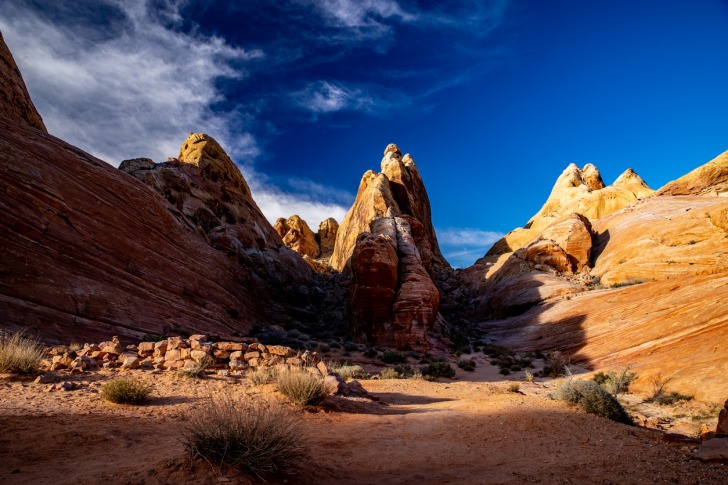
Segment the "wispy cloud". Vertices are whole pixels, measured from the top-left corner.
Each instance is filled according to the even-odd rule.
[[[444,256],[454,267],[465,267],[471,265],[488,251],[492,245],[503,237],[503,233],[495,231],[488,231],[470,228],[447,228],[437,230],[437,238]]]
[[[253,136],[245,131],[233,134],[230,127],[241,120],[240,112],[215,112],[210,107],[221,98],[214,84],[220,77],[240,77],[245,75],[244,62],[263,56],[263,52],[231,46],[221,38],[182,33],[166,27],[163,23],[179,15],[170,4],[156,16],[152,16],[143,0],[89,2],[89,8],[106,7],[117,21],[110,26],[102,39],[86,25],[74,27],[9,2],[2,7],[0,26],[24,74],[30,92],[50,132],[112,163],[119,163],[123,157],[148,156],[160,160],[177,153],[180,143],[189,132],[203,129],[219,139],[237,159],[252,159],[260,150]]]
[[[381,24],[382,19],[395,18],[402,21],[410,21],[415,19],[416,15],[409,13],[402,9],[398,2],[393,0],[313,0],[312,3],[330,20],[340,25],[352,28],[373,27],[387,28]]]
[[[317,81],[308,84],[304,89],[294,92],[291,96],[299,107],[316,115],[344,111],[353,111],[362,112],[373,115],[382,116],[395,109],[399,109],[410,104],[412,100],[402,93],[376,85],[360,86],[330,81]]]

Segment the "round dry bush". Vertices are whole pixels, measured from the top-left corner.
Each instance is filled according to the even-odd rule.
[[[33,374],[38,372],[40,367],[41,362],[45,354],[45,350],[42,344],[35,339],[27,337],[22,333],[12,333],[0,332],[0,372],[8,372],[18,374]]]
[[[110,402],[118,404],[124,404],[139,405],[145,403],[151,391],[151,388],[135,378],[122,378],[120,379],[115,379],[106,383],[102,387],[102,397]]]
[[[573,404],[579,404],[586,412],[607,418],[617,422],[633,425],[633,421],[616,398],[593,381],[574,380],[565,382],[555,392],[553,397],[560,400],[564,400]]]
[[[182,432],[181,440],[186,452],[193,458],[199,457],[212,464],[217,464],[220,468],[231,467],[260,478],[271,473],[286,472],[307,453],[306,434],[301,423],[279,404],[270,402],[260,402],[247,397],[237,399],[229,395],[223,394],[211,398],[206,405],[195,409]]]
[[[301,368],[292,368],[285,371],[279,372],[276,377],[276,384],[279,390],[291,401],[296,404],[303,405],[312,405],[317,404],[324,400],[328,394],[328,390],[323,378],[319,373],[318,375]]]

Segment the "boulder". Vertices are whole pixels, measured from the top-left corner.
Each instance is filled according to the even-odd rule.
[[[728,400],[726,400],[723,407],[720,411],[718,419],[718,423],[716,429],[716,433],[723,434],[728,434]]]
[[[728,438],[715,438],[704,441],[701,445],[695,456],[702,461],[723,461],[728,462]]]

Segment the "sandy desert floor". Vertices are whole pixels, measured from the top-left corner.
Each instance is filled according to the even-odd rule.
[[[362,380],[363,386],[380,401],[358,398],[330,397],[322,407],[305,409],[290,407],[305,423],[309,434],[310,454],[291,475],[270,477],[268,483],[335,484],[437,483],[476,484],[522,483],[713,483],[728,484],[728,464],[703,463],[693,458],[697,447],[664,442],[660,431],[622,425],[584,413],[547,397],[551,383],[520,383],[518,392],[509,391],[510,384],[489,365],[480,361],[475,373],[459,372],[455,380]],[[212,375],[202,379],[191,379],[169,372],[99,370],[71,377],[59,372],[57,376],[78,386],[72,391],[48,391],[49,385],[5,375],[0,378],[0,484],[86,483],[145,484],[258,483],[233,470],[215,471],[207,463],[186,459],[178,434],[189,412],[218,392],[242,393],[282,400],[274,385],[254,387],[246,379]],[[98,392],[105,381],[121,374],[132,374],[155,387],[149,403],[142,406],[113,405],[103,400]]]

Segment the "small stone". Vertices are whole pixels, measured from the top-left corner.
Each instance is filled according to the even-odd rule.
[[[697,458],[703,461],[720,460],[728,460],[728,438],[713,438],[702,443],[699,450],[696,454]]]
[[[244,354],[244,358],[247,362],[248,361],[252,359],[256,359],[260,358],[260,352],[254,351],[252,352],[248,352]]]
[[[324,377],[328,375],[329,374],[328,369],[326,365],[323,361],[319,361],[316,366],[317,368]]]
[[[46,372],[34,379],[34,383],[39,384],[46,384],[54,382],[56,379],[56,375],[50,372]]]
[[[121,367],[121,369],[135,369],[139,368],[140,364],[140,360],[139,357],[135,356],[126,356]]]
[[[267,346],[267,349],[270,354],[285,357],[290,357],[294,355],[294,350],[288,347],[272,345],[273,346]]]
[[[241,343],[225,342],[219,342],[214,345],[217,349],[231,352],[236,351],[244,351],[248,348],[245,344]]]
[[[327,375],[324,380],[328,394],[331,395],[337,394],[340,392],[343,383],[339,377],[334,375]]]

